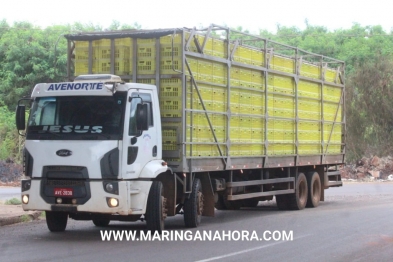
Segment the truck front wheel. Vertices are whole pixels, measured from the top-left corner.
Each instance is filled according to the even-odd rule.
[[[192,191],[188,199],[186,199],[183,207],[184,213],[184,218],[185,226],[189,228],[193,228],[197,227],[200,223],[202,214],[203,212],[203,200],[202,187],[201,183],[199,179],[195,178],[193,182]]]
[[[110,221],[109,219],[92,219],[93,224],[98,227],[107,227],[109,225]]]
[[[159,181],[153,181],[148,197],[146,214],[145,216],[148,230],[153,232],[157,232],[161,233],[164,229],[164,221],[166,217],[166,212],[165,205],[166,201],[163,195],[163,184]]]
[[[48,229],[52,232],[61,232],[65,230],[67,223],[68,217],[68,213],[61,212],[47,211],[46,212],[46,221]]]

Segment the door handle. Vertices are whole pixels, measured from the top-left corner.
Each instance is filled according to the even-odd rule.
[[[155,157],[157,156],[157,148],[156,144],[153,148],[152,156]]]

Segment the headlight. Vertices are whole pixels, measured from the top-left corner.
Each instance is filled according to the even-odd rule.
[[[22,199],[23,204],[28,204],[29,200],[29,195],[24,195],[23,194]]]
[[[119,200],[116,198],[107,198],[107,203],[109,207],[117,207],[119,204]]]

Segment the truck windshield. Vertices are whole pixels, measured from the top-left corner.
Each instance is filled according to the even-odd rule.
[[[120,140],[122,136],[123,126],[123,119],[126,97],[126,92],[118,92],[113,96],[87,96],[44,97],[36,98],[32,106],[28,122],[27,135],[26,139],[69,140]]]

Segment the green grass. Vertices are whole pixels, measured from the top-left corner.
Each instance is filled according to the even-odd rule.
[[[21,218],[21,222],[29,222],[33,219],[28,215],[22,215]]]
[[[11,198],[13,199],[6,200],[4,204],[7,205],[18,205],[22,204],[21,200],[20,200],[16,198]]]

